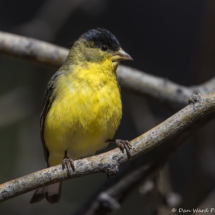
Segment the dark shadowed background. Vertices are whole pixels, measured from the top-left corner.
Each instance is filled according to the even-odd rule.
[[[132,56],[134,61],[125,64],[145,72],[171,80],[179,84],[189,86],[202,83],[210,79],[215,73],[215,0],[189,0],[185,1],[179,0],[132,0],[36,0],[17,0],[13,1],[7,0],[0,0],[0,30],[47,41],[70,49],[73,42],[83,33],[92,28],[101,27],[108,29],[118,38],[124,50]],[[6,56],[0,54],[0,184],[46,167],[40,139],[39,122],[40,112],[42,107],[44,92],[49,79],[56,70]],[[185,144],[173,157],[166,167],[161,171],[159,184],[164,193],[171,192],[177,193],[182,199],[180,206],[184,208],[209,207],[215,207],[207,202],[208,197],[213,203],[215,199],[214,191],[215,173],[215,121],[213,120],[203,128]],[[28,204],[33,192],[22,195],[0,204],[0,214],[33,214],[72,214],[90,195],[98,186],[106,181],[106,176],[102,174],[88,176],[75,179],[64,182],[60,203],[52,205],[45,201],[34,205]],[[157,124],[174,113],[139,96],[122,90],[123,112],[122,122],[116,134],[117,138],[130,140],[150,129],[153,124],[142,111],[147,111]],[[122,209],[116,213],[120,215],[139,214],[153,214],[156,202],[153,192],[143,196],[139,185],[122,205]],[[171,209],[169,209],[158,214],[171,214]],[[110,150],[114,146],[110,146],[105,150]]]

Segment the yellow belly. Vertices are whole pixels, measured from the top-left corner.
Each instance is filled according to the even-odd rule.
[[[79,83],[67,84],[65,88],[65,82],[58,90],[61,91],[56,93],[56,97],[46,118],[44,134],[46,147],[49,149],[49,165],[51,166],[61,164],[66,150],[68,157],[75,159],[95,154],[96,151],[102,149],[108,145],[105,141],[113,137],[119,125],[122,113],[122,107],[119,89],[116,80],[112,79],[107,82],[96,86],[96,81],[93,86],[86,83],[82,84]],[[62,84],[66,80],[61,80]]]

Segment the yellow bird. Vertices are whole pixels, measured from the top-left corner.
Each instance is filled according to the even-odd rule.
[[[124,148],[129,156],[129,141],[122,140],[118,139],[114,140],[112,139],[120,123],[122,112],[122,108],[119,84],[118,85],[116,71],[120,61],[125,60],[133,60],[121,47],[115,36],[107,30],[98,28],[90,30],[82,35],[73,45],[64,64],[52,77],[48,84],[45,94],[44,104],[40,119],[41,135],[43,146],[44,154],[48,167],[61,164],[63,169],[72,167],[75,172],[73,160],[95,154],[99,150],[105,148],[109,142],[115,142],[120,149],[124,152]],[[37,189],[31,199],[31,203],[40,202],[44,197],[51,203],[59,202],[61,186],[61,182],[59,182],[48,186]]]

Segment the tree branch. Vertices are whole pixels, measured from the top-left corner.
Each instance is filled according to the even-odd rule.
[[[127,90],[143,95],[156,101],[157,102],[174,110],[179,110],[187,104],[187,100],[193,93],[198,92],[204,95],[215,91],[215,77],[209,81],[201,85],[197,86],[187,87],[179,85],[170,81],[169,80],[151,75],[126,66],[120,65],[117,71],[118,77],[119,82],[121,86]],[[27,60],[38,63],[42,65],[46,65],[58,68],[62,65],[65,60],[69,50],[64,48],[34,39],[11,34],[2,32],[0,32],[0,52],[7,55]]]
[[[45,186],[54,183],[58,181],[62,181],[86,175],[93,174],[101,172],[105,173],[109,175],[115,175],[119,171],[119,167],[128,162],[127,154],[123,154],[118,148],[116,149],[96,156],[88,157],[74,162],[76,169],[75,173],[71,170],[62,170],[62,166],[59,165],[42,170],[0,185],[0,202],[4,201],[11,198],[22,194],[42,186]],[[191,104],[186,107],[178,112],[168,119],[156,127],[135,139],[131,141],[132,149],[130,150],[131,156],[131,160],[143,154],[157,146],[178,133],[198,119],[215,110],[215,92],[201,97],[198,95],[193,96],[191,100]]]
[[[169,140],[167,142],[163,148],[158,150],[151,156],[141,158],[140,162],[136,166],[132,165],[132,168],[126,169],[126,174],[125,174],[113,182],[115,182],[110,188],[106,188],[106,184],[102,185],[93,195],[88,198],[86,202],[79,207],[72,215],[95,215],[100,214],[105,215],[120,209],[123,202],[132,190],[137,187],[142,183],[146,181],[150,176],[154,174],[162,168],[187,139],[201,127],[207,123],[207,122],[215,117],[215,113],[214,112],[205,117],[200,119],[188,127],[183,131],[183,134],[179,133]]]
[[[178,110],[186,105],[189,97],[194,93],[198,92],[203,95],[208,94],[215,91],[215,77],[209,81],[201,85],[197,86],[187,87],[173,83],[173,82],[163,78],[154,76],[137,70],[129,67],[123,66],[119,66],[118,71],[117,69],[118,80],[121,86],[125,89],[145,96],[165,106],[174,110]]]
[[[26,37],[16,35],[8,33],[0,32],[0,52],[4,54],[33,62],[54,67],[60,67],[63,63],[65,61],[66,57],[68,54],[68,49],[64,48],[34,39]]]

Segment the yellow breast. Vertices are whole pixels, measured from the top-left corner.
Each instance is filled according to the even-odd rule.
[[[57,81],[55,92],[56,97],[47,116],[45,124],[45,142],[50,154],[49,163],[51,166],[62,163],[65,151],[70,158],[75,159],[93,154],[98,150],[107,146],[106,139],[112,139],[119,125],[122,113],[122,107],[119,87],[116,78],[116,72],[111,63],[108,61],[98,67],[96,63],[91,63],[88,68],[82,69],[84,68],[71,68],[71,72],[66,75],[61,75]]]

